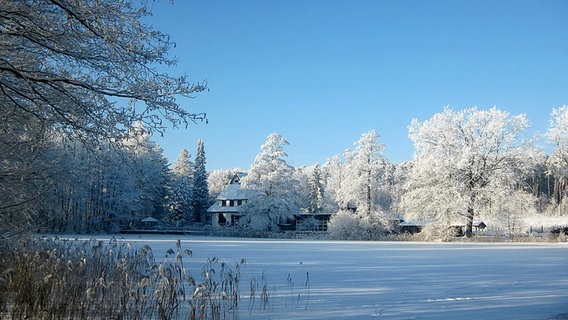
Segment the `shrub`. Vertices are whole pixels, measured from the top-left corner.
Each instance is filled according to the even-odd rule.
[[[371,214],[370,216],[360,215],[347,211],[341,211],[331,217],[328,227],[329,238],[336,240],[380,240],[387,232],[379,214]]]

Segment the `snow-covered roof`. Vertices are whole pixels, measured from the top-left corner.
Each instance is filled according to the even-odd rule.
[[[158,222],[160,221],[152,217],[147,217],[141,220],[143,222]]]
[[[229,183],[230,184],[240,184],[240,179],[241,179],[247,176],[248,174],[244,172],[236,172],[231,179]]]
[[[228,184],[224,190],[217,196],[216,200],[245,200],[249,199],[257,193],[256,191],[242,188],[239,184]]]
[[[213,213],[215,212],[220,213],[218,212],[225,213],[241,213],[241,206],[222,206],[217,202],[208,208],[207,212]]]
[[[477,220],[479,221],[473,221],[472,226],[475,227],[486,226],[486,224],[481,220]],[[457,223],[453,223],[449,226],[454,227],[465,227],[466,225],[465,223],[459,222],[455,222]]]
[[[431,222],[423,221],[404,221],[400,223],[400,226],[425,226],[431,224]]]

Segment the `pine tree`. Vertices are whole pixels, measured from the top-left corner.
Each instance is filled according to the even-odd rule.
[[[206,160],[204,148],[204,143],[202,139],[199,139],[195,161],[194,174],[193,197],[194,218],[203,222],[207,220],[207,216],[206,211],[210,204],[207,177],[206,165]]]
[[[193,210],[192,206],[193,194],[193,165],[190,160],[191,155],[184,147],[173,165],[172,170],[172,177],[170,185],[169,220],[176,223],[182,223],[185,221],[193,220]]]

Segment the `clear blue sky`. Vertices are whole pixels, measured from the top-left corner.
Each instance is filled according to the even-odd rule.
[[[353,147],[353,143],[364,133],[372,129],[378,132],[386,148],[384,154],[392,162],[410,161],[414,150],[406,129],[413,117],[425,121],[448,105],[454,109],[476,106],[483,109],[496,106],[513,114],[525,113],[532,124],[531,133],[545,132],[551,109],[568,103],[568,1],[477,0],[463,1],[378,1],[326,1],[308,0],[202,1],[176,0],[171,4],[164,0],[154,5],[154,15],[149,21],[156,28],[171,35],[177,46],[172,52],[180,61],[173,73],[188,73],[193,80],[207,80],[210,91],[184,102],[193,112],[207,112],[209,122],[167,132],[165,137],[154,137],[172,162],[183,147],[195,155],[197,139],[204,138],[208,170],[237,168],[248,169],[269,133],[277,132],[289,140],[288,162],[295,166],[324,163],[326,159]]]

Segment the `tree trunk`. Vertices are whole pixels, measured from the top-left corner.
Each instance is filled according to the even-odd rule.
[[[467,214],[466,228],[465,233],[466,237],[471,238],[473,234],[472,230],[473,230],[474,211],[475,197],[475,193],[471,192],[473,193],[470,196],[470,200],[468,205]]]
[[[473,226],[474,211],[473,207],[469,207],[467,210],[467,218],[465,234],[468,238],[471,238],[473,234],[472,232]]]

